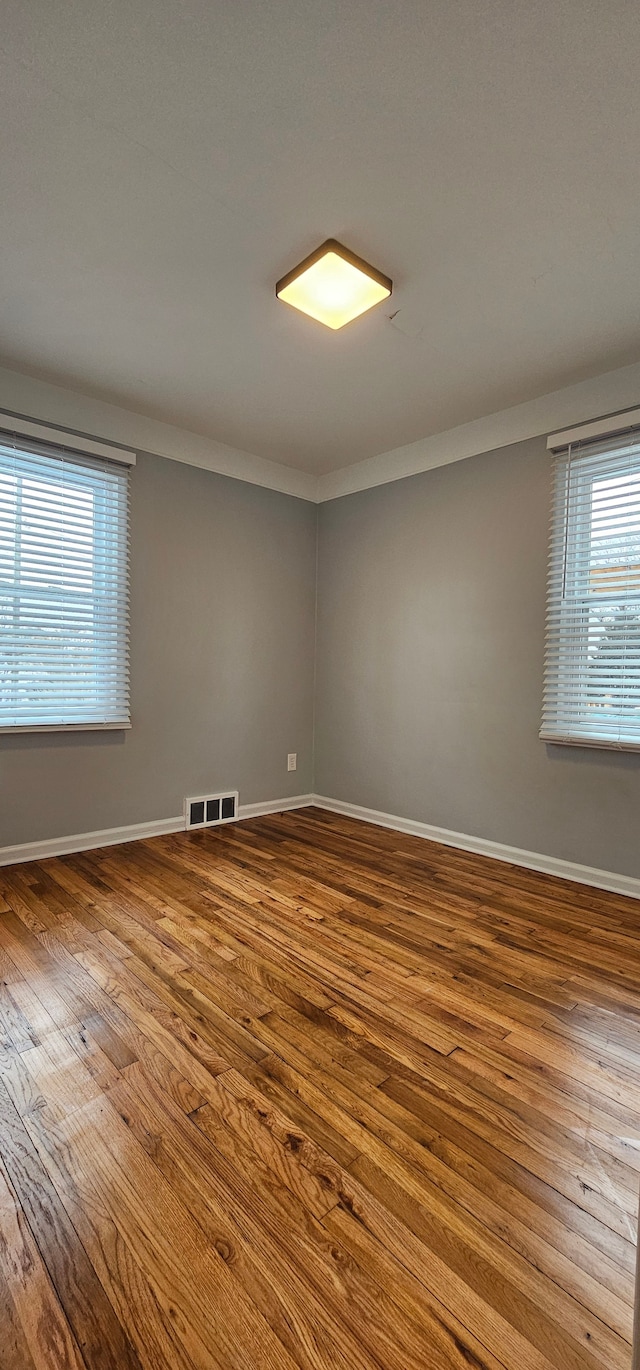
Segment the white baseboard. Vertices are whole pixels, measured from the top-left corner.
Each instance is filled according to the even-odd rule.
[[[0,848],[0,866],[27,862],[157,836],[184,830],[185,826],[184,814],[178,817],[49,839]]]
[[[306,794],[273,801],[266,801],[245,805],[240,805],[238,815],[239,821],[261,816],[309,806],[315,803],[317,798],[312,794]]]
[[[22,863],[173,833],[186,830],[184,814],[176,817],[32,842],[0,848],[0,866]],[[310,794],[239,806],[238,818],[242,820],[263,815],[307,806],[314,802],[314,797]]]
[[[630,897],[640,899],[640,879],[578,864],[558,858],[528,851],[478,837],[468,835],[316,794],[307,794],[240,806],[238,816],[239,821],[314,805],[342,815],[540,872]],[[176,817],[9,846],[0,849],[0,866],[22,863],[183,831],[185,827],[184,814]]]
[[[533,870],[640,900],[640,879],[622,874],[605,871],[558,858],[524,850],[486,839],[456,832],[315,794],[313,801],[315,805],[345,816],[415,836]]]

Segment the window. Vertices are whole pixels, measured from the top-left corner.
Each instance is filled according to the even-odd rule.
[[[640,432],[562,451],[556,458],[549,573],[544,710],[541,736],[551,741],[640,750]]]
[[[128,726],[128,465],[0,433],[0,730]]]

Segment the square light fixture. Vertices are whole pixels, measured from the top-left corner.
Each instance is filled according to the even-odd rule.
[[[392,281],[334,239],[329,239],[276,284],[277,297],[336,331],[392,294]]]

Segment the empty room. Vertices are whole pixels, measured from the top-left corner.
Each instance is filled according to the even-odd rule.
[[[640,1370],[636,1261],[640,1152],[640,10],[634,0],[3,0],[0,44],[0,1370]]]

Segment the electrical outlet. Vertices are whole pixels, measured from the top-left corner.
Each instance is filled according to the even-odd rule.
[[[288,771],[295,771],[297,768],[297,753],[288,754],[287,761],[287,767]]]

